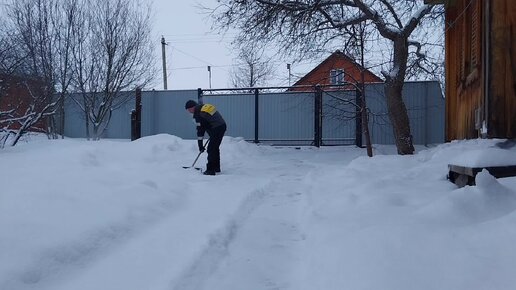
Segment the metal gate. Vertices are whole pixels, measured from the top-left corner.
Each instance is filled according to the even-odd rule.
[[[355,100],[357,94],[355,90],[345,90],[344,87],[305,86],[301,87],[271,87],[240,89],[198,89],[198,101],[202,103],[210,103],[215,105],[222,113],[228,124],[227,136],[241,136],[250,141],[278,145],[309,145],[314,146],[359,144],[362,138],[356,134],[357,124]]]

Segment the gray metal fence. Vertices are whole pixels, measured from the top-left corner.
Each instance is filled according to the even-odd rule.
[[[445,129],[445,101],[442,94],[441,88],[438,82],[408,82],[404,84],[403,93],[403,99],[407,108],[410,122],[410,126],[414,144],[424,145],[444,143],[445,139],[444,131]],[[372,84],[365,87],[367,107],[370,109],[369,119],[370,123],[369,125],[373,144],[395,144],[392,125],[389,119],[385,97],[384,98],[383,84]]]
[[[357,90],[335,91],[327,90],[322,92],[322,120],[321,145],[357,144],[361,141],[357,139],[356,129],[357,131],[357,122],[360,122],[360,119],[356,119],[359,113],[357,110]]]
[[[314,140],[314,92],[289,92],[284,90],[280,92],[262,92],[256,89],[249,93],[234,93],[230,90],[208,90],[202,91],[203,102],[214,104],[223,115],[228,125],[227,135],[243,137],[247,140],[251,140],[255,142],[291,145],[311,145]]]
[[[186,139],[195,139],[195,126],[190,115],[184,109],[185,102],[190,99],[197,100],[200,96],[203,102],[214,104],[224,117],[228,125],[227,136],[242,137],[246,140],[277,144],[300,145],[313,145],[317,136],[316,92],[304,92],[260,90],[257,96],[256,91],[247,92],[226,90],[214,93],[218,90],[190,90],[156,91],[142,91],[141,135],[146,136],[164,133],[171,134]],[[407,82],[404,87],[403,96],[409,115],[414,144],[431,144],[444,142],[444,100],[438,82]],[[355,105],[357,91],[339,91],[323,90],[321,98],[322,106],[320,120],[320,135],[321,145],[357,144],[356,135],[357,122]],[[368,84],[365,89],[367,105],[370,111],[369,118],[373,144],[394,144],[392,129],[388,116],[383,90],[383,84]],[[131,111],[135,106],[134,99],[112,113],[111,122],[104,133],[103,138],[120,138],[129,139],[131,135]],[[73,102],[67,102],[65,112],[65,135],[71,137],[86,137],[84,116]]]

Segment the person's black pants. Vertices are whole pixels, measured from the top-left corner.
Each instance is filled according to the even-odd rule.
[[[220,145],[226,130],[226,124],[213,128],[207,132],[210,137],[207,149],[208,157],[207,156],[208,161],[206,170],[220,171]]]

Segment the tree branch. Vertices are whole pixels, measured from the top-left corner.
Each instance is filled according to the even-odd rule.
[[[432,5],[424,5],[413,15],[403,30],[403,34],[407,37],[411,35],[415,28],[418,26],[422,19],[425,15],[429,14],[433,7]]]
[[[394,8],[391,4],[392,3],[387,2],[387,0],[380,0],[387,8],[395,20],[397,24],[399,29],[402,29],[403,27],[403,25]]]

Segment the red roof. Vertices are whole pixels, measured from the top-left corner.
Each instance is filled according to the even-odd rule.
[[[299,85],[331,85],[330,80],[330,74],[331,70],[339,69],[343,69],[345,74],[344,77],[345,82],[352,83],[359,83],[361,79],[361,71],[364,70],[365,83],[382,82],[384,81],[382,79],[370,71],[364,68],[345,54],[339,50],[337,50],[294,84],[294,86]]]

